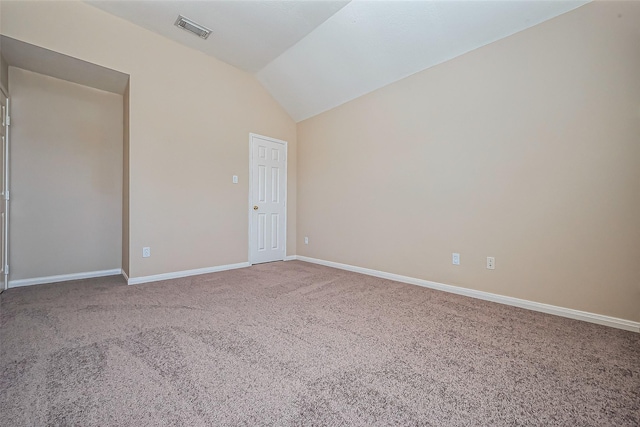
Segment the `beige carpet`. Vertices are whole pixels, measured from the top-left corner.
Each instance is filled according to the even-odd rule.
[[[122,278],[112,277],[12,289],[0,296],[0,426],[213,426],[300,425],[333,426],[411,425],[418,426],[640,426],[640,334],[618,330],[300,262],[296,261],[258,265],[251,268],[128,287]]]

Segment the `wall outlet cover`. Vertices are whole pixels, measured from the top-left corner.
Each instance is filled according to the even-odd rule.
[[[452,256],[452,264],[455,265],[460,265],[460,254],[458,253],[453,253]]]

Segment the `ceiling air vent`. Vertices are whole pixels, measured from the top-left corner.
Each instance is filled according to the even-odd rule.
[[[211,32],[211,30],[188,19],[180,15],[179,15],[177,21],[176,19],[175,25],[181,28],[194,34],[203,39],[207,39]]]

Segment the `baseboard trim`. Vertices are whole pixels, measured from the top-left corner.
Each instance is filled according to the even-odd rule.
[[[640,332],[640,323],[628,320],[582,311],[496,294],[421,279],[345,264],[302,256],[295,256],[294,259],[376,277],[429,288],[456,294],[503,304],[564,317],[612,327],[635,332]]]
[[[129,278],[127,274],[124,270],[125,269],[121,269],[121,274],[125,279],[127,282],[128,283]]]
[[[241,263],[231,264],[197,269],[180,271],[168,273],[146,276],[130,278],[127,281],[129,285],[133,285],[172,279],[185,277],[205,274],[235,269],[250,267],[252,265],[246,261]]]
[[[295,255],[288,255],[290,256],[285,256],[284,261],[289,261],[296,260],[297,258],[297,256]]]
[[[61,282],[65,281],[83,279],[101,277],[121,274],[121,268],[113,269],[97,271],[78,273],[41,277],[28,279],[10,280],[8,287],[12,288],[35,285],[53,283]]]

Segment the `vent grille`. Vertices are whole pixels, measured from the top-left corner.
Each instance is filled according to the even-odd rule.
[[[188,19],[180,15],[179,16],[175,23],[176,26],[192,33],[203,39],[207,39],[210,34],[211,34],[211,30]]]

